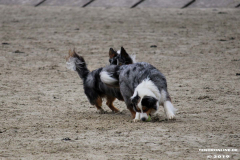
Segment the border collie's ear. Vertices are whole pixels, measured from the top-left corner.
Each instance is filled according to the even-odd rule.
[[[109,58],[112,58],[118,55],[116,51],[114,51],[111,47],[109,50]]]
[[[158,100],[156,98],[148,96],[144,96],[141,102],[142,104],[142,106],[144,106],[148,108],[152,108],[156,110],[157,110],[157,105],[156,104]]]
[[[135,97],[131,97],[131,100],[132,104],[137,105],[140,99],[140,97],[137,92],[137,95]]]
[[[130,57],[126,51],[123,47],[121,47],[120,54],[122,57]]]

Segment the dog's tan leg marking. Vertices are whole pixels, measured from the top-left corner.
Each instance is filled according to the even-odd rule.
[[[128,108],[132,115],[132,119],[135,119],[136,113],[132,108]]]
[[[113,104],[113,103],[116,98],[112,97],[107,97],[107,101],[106,104],[112,111],[116,113],[119,112],[119,109],[116,108]]]
[[[97,111],[101,114],[105,113],[105,112],[102,108],[102,98],[99,97],[96,101],[95,105],[97,109]]]

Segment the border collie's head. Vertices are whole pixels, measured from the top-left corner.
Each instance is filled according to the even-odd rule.
[[[146,121],[148,118],[149,114],[151,114],[151,113],[156,111],[158,108],[158,100],[154,97],[150,96],[146,96],[146,95],[142,97],[139,96],[138,93],[137,94],[132,97],[131,96],[131,100],[133,107],[133,108],[135,112],[139,112],[140,114],[140,118],[142,121]]]
[[[132,59],[129,55],[125,50],[123,47],[121,47],[120,54],[119,54],[111,48],[110,47],[109,54],[109,59],[110,65],[122,65],[133,64],[133,60]]]

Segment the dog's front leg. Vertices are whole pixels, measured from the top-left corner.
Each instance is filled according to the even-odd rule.
[[[128,107],[129,111],[131,112],[133,120],[135,118],[136,112],[130,107]]]
[[[133,122],[137,122],[140,121],[140,113],[138,112],[136,112],[135,117],[135,119],[133,119]]]
[[[176,119],[175,116],[175,112],[178,110],[175,108],[174,107],[171,102],[172,101],[165,101],[164,103],[164,107],[165,113],[167,117],[168,120],[175,120]]]

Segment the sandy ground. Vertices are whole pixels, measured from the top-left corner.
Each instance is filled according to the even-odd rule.
[[[207,156],[222,155],[229,155],[231,159],[240,159],[240,75],[240,9],[146,9],[100,8],[20,7],[14,7],[0,6],[0,132],[0,159],[159,159],[207,159]],[[121,110],[121,114],[113,114],[104,102],[104,108],[108,114],[98,114],[95,107],[90,105],[83,91],[82,81],[75,72],[67,70],[64,57],[71,48],[75,47],[79,53],[85,57],[90,70],[108,65],[108,51],[111,46],[118,50],[122,45],[129,53],[136,54],[137,60],[151,63],[164,73],[167,78],[169,89],[174,105],[178,110],[176,122],[166,122],[162,107],[152,122],[142,123],[132,123],[130,113],[123,102],[115,101],[115,105]],[[198,149],[239,149],[234,152],[202,152]],[[154,44],[158,47],[150,47]]]

